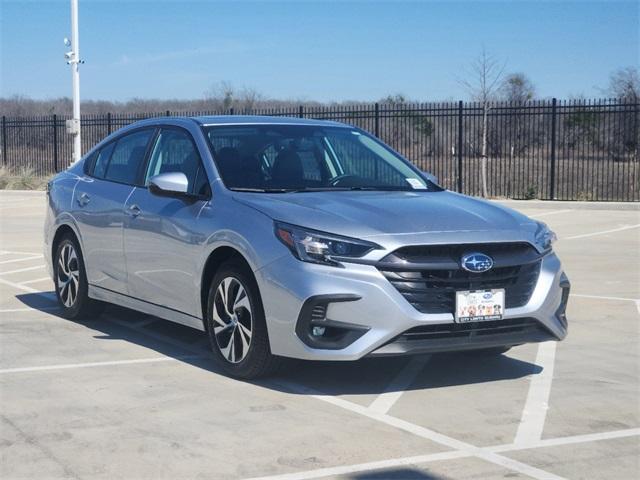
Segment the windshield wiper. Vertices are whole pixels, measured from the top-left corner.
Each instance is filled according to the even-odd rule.
[[[406,188],[402,187],[372,186],[355,186],[353,187],[348,187],[348,190],[353,191],[415,191],[418,189]],[[426,189],[420,189],[417,191],[424,190],[428,190]]]
[[[265,193],[288,193],[298,191],[293,189],[277,188],[260,188],[238,187],[228,188],[232,191],[242,192]]]

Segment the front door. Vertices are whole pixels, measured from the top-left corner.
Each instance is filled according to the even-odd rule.
[[[137,188],[128,199],[125,208],[126,217],[124,239],[130,294],[136,298],[194,316],[200,316],[199,267],[199,247],[206,239],[204,225],[199,221],[202,210],[209,207],[210,188],[199,153],[190,133],[180,128],[162,128],[152,149],[144,177],[146,186],[151,177],[166,172],[183,172],[189,181],[190,198],[172,198],[156,196],[145,187]]]

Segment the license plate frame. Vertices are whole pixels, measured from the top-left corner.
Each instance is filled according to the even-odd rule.
[[[457,323],[463,323],[493,321],[497,321],[502,320],[504,314],[505,304],[505,289],[482,289],[476,290],[455,291],[455,310],[454,321]]]

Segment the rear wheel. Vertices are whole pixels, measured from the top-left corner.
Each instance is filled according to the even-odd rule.
[[[271,354],[264,312],[256,281],[251,272],[242,262],[232,260],[223,264],[214,277],[209,288],[206,318],[206,324],[212,350],[217,361],[228,374],[235,377],[249,379],[265,376],[275,372],[280,364],[281,359]]]
[[[76,239],[68,234],[57,245],[53,266],[56,295],[62,309],[61,316],[70,319],[82,319],[101,314],[103,304],[88,297],[88,284],[82,254]]]

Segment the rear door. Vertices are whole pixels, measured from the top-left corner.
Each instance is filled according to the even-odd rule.
[[[80,232],[88,280],[91,285],[103,288],[120,293],[128,293],[123,240],[124,208],[127,199],[139,184],[146,150],[155,129],[143,129],[125,135],[105,146],[88,160],[84,178],[77,184],[73,200],[73,210]]]
[[[210,185],[201,160],[201,156],[189,131],[176,127],[163,127],[159,132],[150,153],[144,175],[144,186],[136,189],[128,199],[125,208],[128,215],[125,221],[124,239],[130,294],[139,299],[195,316],[200,315],[199,276],[199,247],[206,239],[206,227],[199,219],[202,210],[209,207]],[[188,177],[191,199],[162,197],[152,194],[146,186],[151,177],[166,172],[182,172]]]

